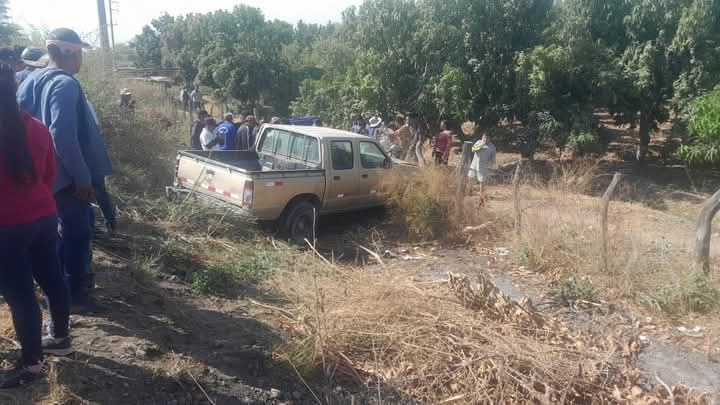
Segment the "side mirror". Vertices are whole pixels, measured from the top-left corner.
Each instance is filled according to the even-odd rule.
[[[392,159],[388,157],[386,159],[385,157],[384,166],[383,164],[384,169],[391,169],[392,167]]]

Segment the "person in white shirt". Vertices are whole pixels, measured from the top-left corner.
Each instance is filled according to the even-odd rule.
[[[223,143],[223,141],[219,135],[217,134],[215,130],[217,126],[216,120],[211,117],[205,118],[205,127],[202,131],[200,137],[201,146],[204,151],[213,151],[220,150]]]
[[[467,176],[477,181],[480,186],[480,204],[482,205],[485,199],[484,188],[490,173],[490,168],[495,165],[496,155],[496,148],[487,134],[486,134],[472,146],[472,151],[474,154]]]

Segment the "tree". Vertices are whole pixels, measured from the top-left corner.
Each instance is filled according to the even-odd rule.
[[[136,53],[136,57],[135,64],[140,67],[160,67],[162,64],[162,43],[159,35],[151,26],[145,25],[143,29],[142,33],[136,36],[134,40],[131,42],[130,46],[134,48]]]
[[[670,48],[670,61],[674,76],[672,106],[677,113],[685,112],[693,98],[705,92],[720,83],[720,0],[694,0],[683,10],[676,33]]]
[[[23,38],[20,31],[19,27],[11,22],[8,13],[8,0],[0,0],[0,46],[6,46],[11,45],[16,43]]]
[[[688,128],[689,132],[689,137],[679,149],[678,154],[680,158],[690,163],[697,164],[716,164],[720,162],[720,89],[713,92],[694,101],[690,106],[690,116]]]

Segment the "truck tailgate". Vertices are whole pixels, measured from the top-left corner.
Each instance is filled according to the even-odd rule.
[[[185,188],[223,200],[231,204],[242,207],[243,203],[242,199],[245,182],[251,180],[250,176],[240,169],[233,169],[232,167],[219,162],[214,162],[210,159],[197,157],[186,153],[181,152],[178,157],[176,176],[177,186]]]
[[[176,173],[176,186],[198,192],[242,208],[247,213],[261,220],[274,220],[278,218],[292,199],[300,195],[313,195],[323,202],[325,187],[325,171],[321,169],[311,170],[265,170],[249,171],[217,160],[190,152],[179,152]]]

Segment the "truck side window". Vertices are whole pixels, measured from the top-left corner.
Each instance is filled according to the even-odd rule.
[[[293,141],[290,154],[290,158],[296,159],[302,161],[304,157],[304,154],[308,137],[298,134],[292,134]]]
[[[338,170],[346,170],[353,169],[353,156],[354,158],[352,144],[350,141],[331,141],[331,150],[333,169]]]
[[[370,169],[383,168],[385,163],[386,157],[384,154],[376,144],[371,142],[360,142],[360,158],[362,167],[366,169]]]
[[[273,129],[269,129],[266,134],[262,141],[262,144],[259,149],[260,152],[271,153],[273,152],[277,136],[277,131]]]
[[[290,133],[283,131],[277,131],[277,138],[275,148],[275,155],[283,157],[289,157],[290,145],[292,139]]]
[[[304,160],[308,162],[319,164],[320,162],[319,144],[317,139],[310,137],[307,142],[307,148]]]

